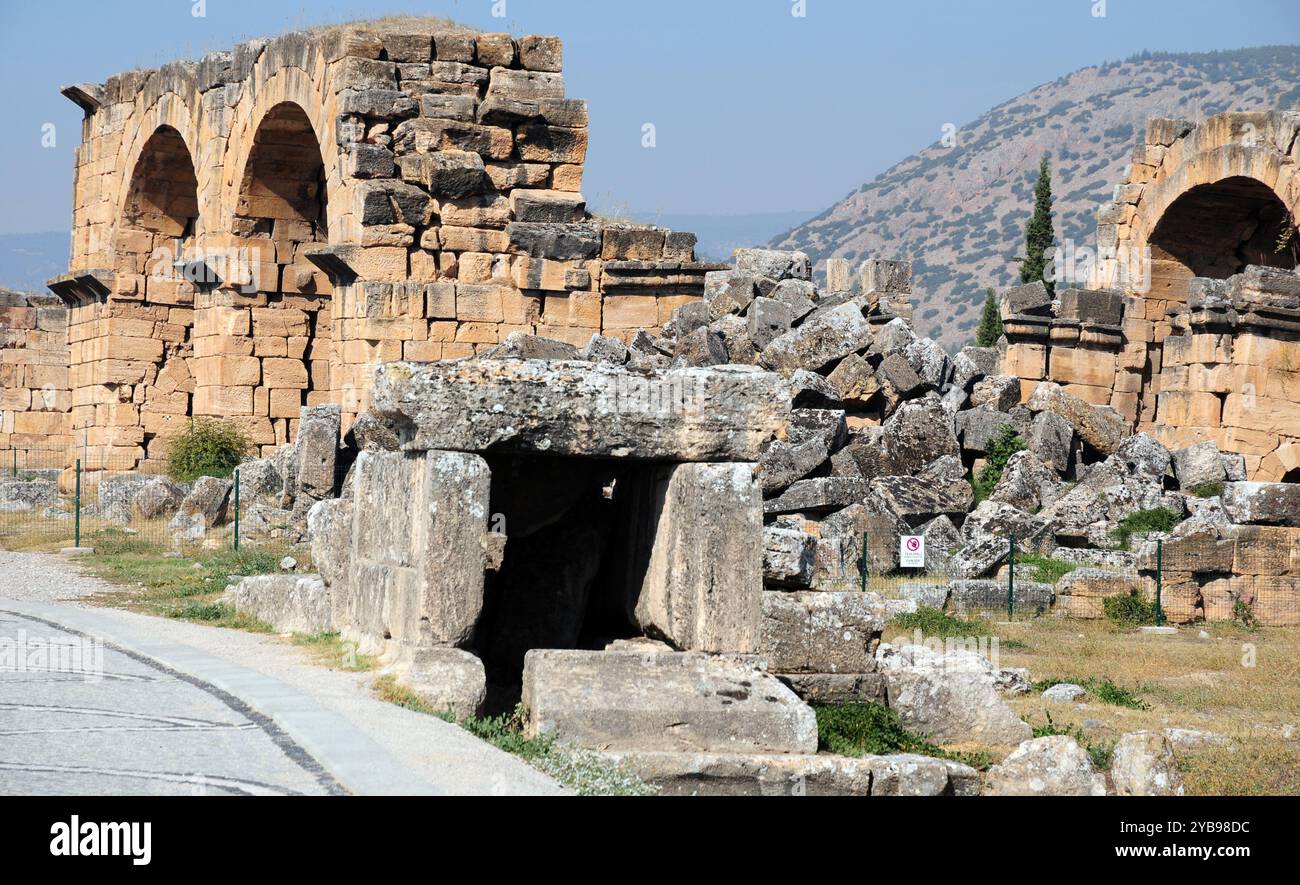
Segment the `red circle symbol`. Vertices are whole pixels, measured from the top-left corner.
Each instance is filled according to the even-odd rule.
[[[921,545],[920,539],[913,538],[908,540],[907,546],[910,552],[918,552]]]

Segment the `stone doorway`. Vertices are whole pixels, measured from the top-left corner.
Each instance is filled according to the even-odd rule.
[[[644,631],[636,624],[635,607],[648,569],[651,549],[662,509],[664,468],[651,464],[630,464],[613,461],[486,455],[492,476],[490,527],[509,538],[499,570],[486,576],[483,611],[474,643],[488,673],[489,708],[493,713],[508,712],[518,703],[525,655],[533,649],[602,650],[613,641],[641,637]]]

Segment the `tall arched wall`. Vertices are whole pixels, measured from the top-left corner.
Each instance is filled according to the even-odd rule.
[[[1026,398],[1040,381],[1056,382],[1094,404],[1113,406],[1141,431],[1151,432],[1173,449],[1212,440],[1224,451],[1242,454],[1251,479],[1278,481],[1300,466],[1300,277],[1292,270],[1274,272],[1252,269],[1223,283],[1229,262],[1202,262],[1199,271],[1220,278],[1220,283],[1193,282],[1196,273],[1162,247],[1159,226],[1192,196],[1211,190],[1212,198],[1202,201],[1198,223],[1213,230],[1216,205],[1230,205],[1234,192],[1251,201],[1274,198],[1293,220],[1300,211],[1300,113],[1220,114],[1198,125],[1184,121],[1152,120],[1144,144],[1135,151],[1128,179],[1116,189],[1115,200],[1098,211],[1097,270],[1086,289],[1071,290],[1060,284],[1056,306],[1023,298],[1010,300],[1031,305],[1025,315],[1003,318],[1007,340],[1003,371],[1021,377]],[[1241,266],[1258,264],[1295,265],[1265,251],[1242,256]]]
[[[230,51],[64,90],[87,111],[74,179],[73,242],[69,273],[50,283],[67,305],[71,395],[63,432],[110,467],[163,458],[167,441],[195,415],[218,415],[238,422],[263,451],[293,440],[300,406],[334,402],[343,408],[345,425],[367,405],[374,366],[391,359],[432,360],[463,357],[497,345],[513,332],[537,333],[582,346],[598,332],[630,339],[639,328],[659,328],[681,303],[700,297],[708,266],[694,261],[694,236],[641,225],[606,224],[590,217],[580,192],[588,140],[586,103],[564,98],[560,40],[458,31],[378,33],[361,26],[254,41]],[[177,274],[124,267],[119,242],[133,172],[149,139],[163,126],[176,131],[190,153],[197,185],[199,216]],[[327,199],[323,236],[295,234],[289,219],[269,229],[250,222],[240,209],[257,134],[275,108],[300,108],[319,148]]]

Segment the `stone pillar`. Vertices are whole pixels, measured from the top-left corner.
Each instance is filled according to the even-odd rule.
[[[659,505],[651,545],[649,563],[635,603],[635,621],[648,635],[662,638],[683,651],[754,653],[760,648],[763,543],[762,498],[754,464],[734,463],[730,464],[686,464],[664,469],[655,482]]]
[[[364,650],[382,650],[386,638],[406,650],[423,647],[469,647],[482,610],[487,559],[484,544],[489,518],[490,472],[485,460],[473,455],[433,451],[425,453],[361,453],[353,470],[354,514],[348,536],[352,547],[347,578],[331,589],[334,622],[345,636],[359,642]]]

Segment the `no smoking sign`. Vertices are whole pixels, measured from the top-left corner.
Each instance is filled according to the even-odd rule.
[[[907,536],[900,539],[900,568],[921,569],[925,568],[925,538],[918,536]]]

